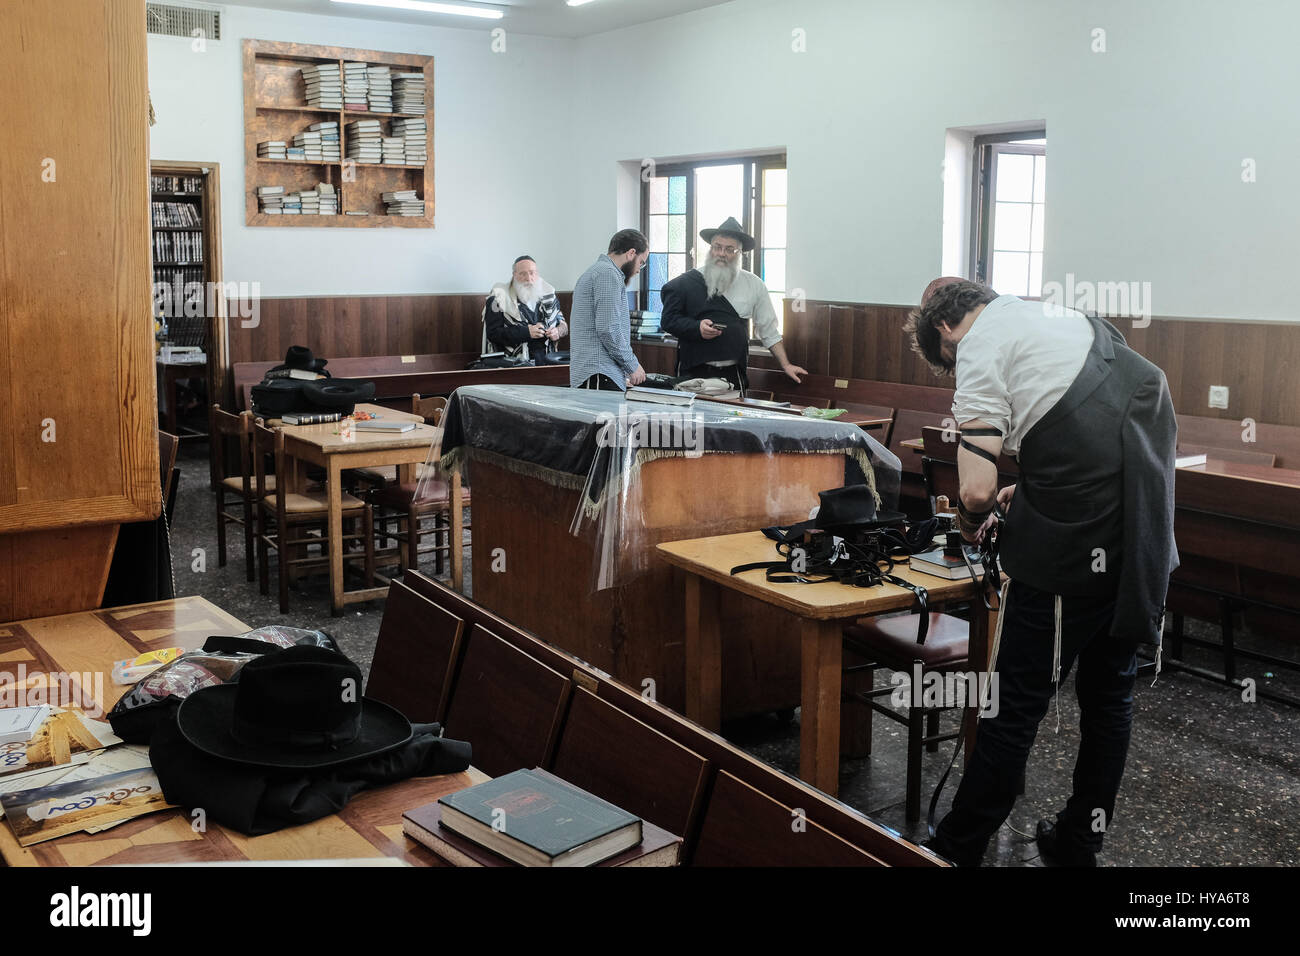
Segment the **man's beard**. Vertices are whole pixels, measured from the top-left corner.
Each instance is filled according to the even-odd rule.
[[[513,286],[516,298],[520,301],[532,309],[542,296],[541,283],[539,280],[532,283],[524,284],[514,281]]]
[[[621,269],[625,276],[625,285],[630,284],[637,273],[636,272],[636,259],[634,258],[622,264]]]
[[[725,294],[735,280],[740,271],[741,261],[739,255],[730,263],[718,264],[710,253],[700,268],[710,297]]]

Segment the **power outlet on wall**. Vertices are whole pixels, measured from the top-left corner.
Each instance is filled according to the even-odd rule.
[[[1229,406],[1229,388],[1226,386],[1210,386],[1208,403],[1210,408],[1227,409]]]

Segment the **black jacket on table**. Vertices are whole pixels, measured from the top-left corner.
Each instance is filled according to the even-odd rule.
[[[662,304],[661,329],[678,338],[678,374],[708,362],[735,361],[743,372],[748,363],[750,328],[749,320],[741,318],[725,296],[709,296],[705,280],[698,270],[692,269],[665,284],[661,290]],[[706,319],[727,327],[722,335],[706,341],[700,334],[699,323]]]
[[[1169,578],[1179,564],[1173,531],[1176,419],[1163,371],[1128,347],[1122,335],[1107,321],[1091,318],[1095,339],[1080,372],[1065,393],[1021,441],[1018,457],[1021,474],[1000,535],[1001,564],[1009,575],[1035,588],[1061,595],[1089,595],[1116,600],[1111,636],[1158,645]]]

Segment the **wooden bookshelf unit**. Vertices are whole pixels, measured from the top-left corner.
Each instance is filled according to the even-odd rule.
[[[243,60],[245,135],[245,204],[247,225],[332,228],[383,227],[430,228],[434,227],[433,58],[420,55],[247,39],[242,42]],[[302,69],[323,64],[338,65],[341,72],[350,61],[389,67],[393,73],[424,73],[425,114],[384,113],[344,109],[318,109],[308,106]],[[348,124],[359,119],[379,119],[384,136],[392,135],[392,118],[424,119],[427,123],[426,140],[427,163],[420,165],[351,162],[347,158]],[[339,161],[315,161],[258,158],[258,143],[281,140],[292,144],[294,135],[322,122],[339,123]],[[293,215],[260,213],[257,187],[283,186],[286,193],[311,189],[321,182],[332,184],[339,197],[338,215]],[[388,216],[381,193],[413,189],[424,202],[424,216]],[[347,215],[347,211],[366,211],[367,216]]]

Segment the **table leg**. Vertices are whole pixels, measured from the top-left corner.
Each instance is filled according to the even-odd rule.
[[[449,552],[453,589],[462,593],[464,589],[463,544],[463,513],[461,473],[455,470],[451,475],[450,510]]]
[[[721,727],[721,646],[719,612],[719,588],[715,583],[688,573],[686,577],[685,602],[685,649],[686,716],[707,729],[717,733]]]
[[[842,622],[803,620],[801,624],[802,672],[800,777],[829,795],[836,796],[838,791],[842,648]]]
[[[345,549],[342,536],[341,495],[341,470],[337,456],[329,455],[327,479],[329,550],[330,560],[331,611],[333,616],[341,616],[344,608],[344,557]]]
[[[991,638],[996,626],[997,612],[984,610],[979,601],[972,603],[968,650],[969,669],[978,676],[987,672],[991,650]],[[968,760],[973,751],[978,723],[978,707],[968,706],[964,710],[963,716],[964,738],[964,762]]]

